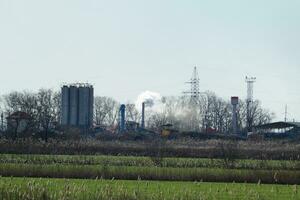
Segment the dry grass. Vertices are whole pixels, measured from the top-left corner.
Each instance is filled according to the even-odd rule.
[[[300,160],[300,144],[278,141],[264,141],[260,142],[250,141],[235,141],[213,140],[198,141],[192,140],[168,140],[170,141],[165,141],[163,147],[160,148],[160,153],[165,157],[184,157],[207,158],[223,158],[227,156],[231,156],[235,159],[257,159],[268,160],[272,159],[277,160]],[[66,154],[71,155],[75,154],[88,155],[94,155],[98,154],[107,155],[155,156],[157,153],[157,147],[152,142],[136,141],[99,141],[90,139],[77,141],[69,140],[66,141],[50,140],[46,143],[39,140],[25,139],[16,141],[1,139],[0,142],[0,152],[3,153],[28,154]],[[224,148],[230,150],[224,156]],[[231,147],[234,142],[234,148]]]
[[[41,199],[80,200],[90,200],[94,199],[103,200],[179,200],[187,199],[192,200],[202,200],[221,199],[230,200],[234,199],[255,200],[264,200],[299,199],[300,197],[298,186],[268,185],[258,184],[216,183],[164,182],[133,181],[103,180],[83,180],[61,179],[44,179],[22,178],[0,178],[0,199],[26,200]]]

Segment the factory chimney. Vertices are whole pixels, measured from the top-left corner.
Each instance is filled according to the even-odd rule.
[[[237,134],[238,130],[237,123],[237,106],[239,102],[239,98],[237,97],[231,97],[231,103],[233,107],[232,114],[232,119],[233,133],[236,134]]]
[[[144,129],[145,127],[145,102],[143,102],[142,105],[142,115],[141,128]]]

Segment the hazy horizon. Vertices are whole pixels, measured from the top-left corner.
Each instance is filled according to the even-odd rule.
[[[164,96],[178,96],[189,87],[184,83],[191,78],[193,67],[198,66],[201,92],[211,90],[226,100],[233,96],[238,96],[243,100],[246,96],[245,76],[254,76],[258,79],[254,86],[254,98],[260,100],[264,107],[276,113],[276,120],[284,120],[284,105],[288,105],[288,120],[300,121],[300,94],[299,90],[300,76],[300,33],[299,14],[300,1],[294,0],[283,2],[278,0],[228,1],[175,1],[140,1],[136,0],[122,1],[70,1],[45,1],[31,0],[27,1],[5,0],[0,2],[0,68],[2,76],[0,80],[0,95],[13,91],[29,90],[34,91],[40,88],[50,88],[58,90],[63,82],[90,82],[95,86],[95,95],[112,97],[121,102],[135,101],[139,94],[147,90],[156,92]]]

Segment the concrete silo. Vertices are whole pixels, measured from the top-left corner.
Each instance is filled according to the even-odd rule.
[[[61,119],[61,124],[64,125],[69,125],[70,118],[69,117],[69,87],[67,86],[63,86],[61,90],[61,112],[62,110]]]
[[[89,96],[90,94],[89,99],[89,125],[91,126],[93,125],[94,113],[94,90],[93,86],[90,86],[89,89],[90,89]]]
[[[62,115],[61,125],[74,126],[85,130],[91,128],[93,124],[93,112],[94,96],[93,87],[88,84],[70,84],[72,85],[62,86],[62,112],[61,117]]]
[[[70,113],[69,111],[70,119],[70,125],[73,126],[77,126],[78,124],[78,105],[79,107],[78,98],[79,100],[78,95],[78,87],[77,87],[73,85],[71,85],[70,88]]]
[[[91,119],[92,117],[90,113],[91,107],[94,107],[90,104],[91,102],[90,87],[82,86],[80,86],[79,89],[79,126],[83,128],[90,127],[91,125]]]

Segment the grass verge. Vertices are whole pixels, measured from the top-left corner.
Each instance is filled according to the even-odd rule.
[[[255,200],[262,199],[266,200],[270,199],[274,200],[289,199],[299,199],[300,197],[298,186],[269,185],[257,184],[244,184],[232,183],[228,184],[222,183],[174,182],[142,181],[129,181],[107,180],[84,180],[62,179],[7,178],[0,177],[0,199],[30,200],[35,199],[49,199],[53,200],[57,199],[88,200],[94,199],[127,200],[135,200],[139,199],[148,200],[158,200],[162,199],[166,200],[199,199],[207,200],[216,199],[224,199]]]

